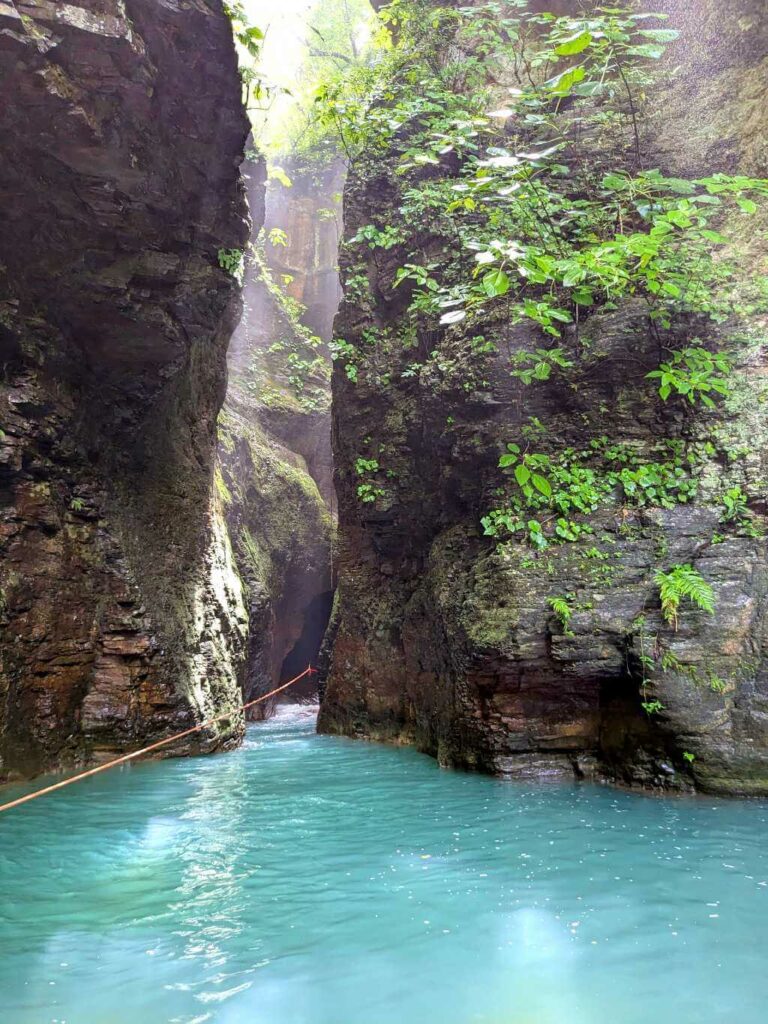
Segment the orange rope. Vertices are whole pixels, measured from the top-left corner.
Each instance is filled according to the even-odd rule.
[[[227,711],[211,718],[193,727],[130,753],[34,792],[0,805],[0,813],[11,809],[37,798],[109,769],[117,765],[129,762],[141,756],[201,730],[225,718],[231,717],[234,711]],[[303,678],[317,672],[309,665],[302,673],[268,693],[242,705],[237,710],[243,711],[272,697],[283,691]]]

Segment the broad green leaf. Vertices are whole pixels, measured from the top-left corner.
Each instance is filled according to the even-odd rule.
[[[551,319],[564,323],[571,323],[574,319],[567,310],[561,309],[548,309],[548,314]]]
[[[501,296],[507,293],[510,287],[510,280],[507,274],[502,270],[498,269],[489,272],[484,275],[482,283],[486,293],[489,297]]]
[[[567,39],[555,49],[555,53],[561,56],[567,56],[577,54],[586,49],[592,42],[592,35],[587,30],[574,35]]]
[[[629,46],[626,51],[627,55],[647,57],[651,59],[660,59],[666,50],[664,46],[651,43]]]
[[[758,207],[756,203],[753,200],[737,196],[736,201],[742,212],[749,214],[753,214],[757,211]]]
[[[639,30],[638,34],[644,37],[660,43],[665,43],[672,42],[679,38],[679,31],[668,29],[648,29],[646,30]]]
[[[515,470],[515,478],[520,487],[523,487],[527,484],[531,477],[531,472],[525,465],[519,464]]]
[[[552,93],[558,96],[565,96],[569,94],[575,84],[583,81],[585,74],[585,68],[582,66],[577,66],[564,72],[547,83]]]
[[[551,498],[552,494],[552,488],[548,480],[544,477],[538,474],[533,474],[532,478],[532,482],[535,488],[547,498]]]

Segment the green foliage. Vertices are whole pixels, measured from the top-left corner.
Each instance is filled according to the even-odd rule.
[[[275,247],[287,247],[288,243],[288,237],[285,231],[277,227],[273,227],[268,233],[268,239],[270,244]]]
[[[261,145],[268,153],[277,155],[288,153],[307,170],[320,172],[345,151],[339,127],[329,108],[317,102],[320,95],[336,96],[344,83],[339,99],[341,106],[353,110],[356,98],[365,92],[374,74],[374,66],[391,44],[389,34],[382,31],[367,0],[323,0],[310,6],[301,14],[305,30],[298,69],[290,59],[285,63],[291,75],[282,82],[287,88],[265,111],[263,117],[257,117],[256,130]],[[275,77],[280,78],[280,58],[275,54]]]
[[[245,259],[244,252],[239,249],[228,249],[220,248],[218,251],[218,260],[219,266],[230,274],[242,286],[244,273]]]
[[[341,257],[345,296],[375,324],[389,284],[397,289],[397,327],[333,342],[332,350],[350,380],[385,389],[393,378],[442,396],[459,389],[478,398],[493,378],[487,357],[508,353],[510,375],[524,386],[556,381],[576,389],[597,370],[589,318],[628,305],[658,346],[658,356],[644,362],[626,385],[680,404],[690,414],[711,410],[732,391],[732,361],[713,327],[742,312],[737,290],[731,287],[737,256],[732,244],[768,195],[768,180],[716,173],[696,179],[671,178],[644,161],[638,123],[660,59],[677,34],[661,14],[639,13],[635,5],[570,5],[569,15],[539,14],[527,0],[443,8],[415,0],[396,0],[384,9],[373,61],[353,68],[337,67],[316,92],[318,123],[343,146],[361,180],[381,179],[388,209],[398,206],[390,224],[375,201]],[[585,538],[600,509],[672,508],[696,496],[702,451],[668,441],[648,451],[599,439],[578,452],[528,423],[500,458],[504,477],[482,522],[487,537],[521,537],[537,549]]]
[[[720,522],[734,527],[741,535],[760,537],[764,535],[764,531],[757,525],[755,518],[748,505],[748,498],[739,485],[735,485],[724,492],[721,496],[721,500],[724,510]]]
[[[725,510],[721,522],[740,522],[749,516],[749,510],[747,504],[747,497],[739,486],[734,486],[725,492],[722,496],[722,500]]]
[[[486,536],[501,536],[522,533],[534,547],[542,549],[553,543],[571,542],[592,531],[588,524],[577,520],[574,516],[588,517],[603,505],[615,500],[634,508],[653,506],[671,508],[691,500],[697,492],[698,454],[692,451],[685,457],[676,441],[663,443],[657,449],[668,457],[663,461],[645,461],[629,444],[611,444],[606,436],[592,440],[586,449],[565,448],[557,454],[522,452],[517,444],[507,444],[507,451],[499,460],[500,469],[511,470],[515,486],[503,507],[492,509],[482,521]]]
[[[70,505],[70,509],[75,512],[80,512],[85,508],[85,503],[83,499],[75,497],[71,500]]]
[[[358,484],[356,492],[358,499],[365,504],[373,503],[379,498],[385,496],[386,490],[369,481]],[[355,461],[355,472],[360,478],[369,474],[374,475],[380,471],[381,467],[377,459],[358,456]],[[395,474],[386,474],[390,477]]]
[[[688,564],[672,566],[667,572],[659,570],[653,578],[658,587],[663,617],[677,630],[679,606],[683,598],[687,598],[690,602],[709,614],[714,614],[715,607],[713,590],[697,570]]]
[[[232,23],[234,36],[237,41],[252,58],[257,59],[260,55],[262,42],[264,38],[264,34],[261,29],[251,24],[243,3],[239,0],[229,0],[223,3],[223,10]]]
[[[258,370],[248,386],[257,392],[260,400],[267,404],[284,401],[287,395],[302,409],[310,411],[326,407],[329,400],[328,388],[330,371],[323,349],[323,341],[301,322],[305,308],[285,292],[284,288],[275,281],[266,259],[263,238],[250,250],[248,259],[254,276],[267,290],[271,298],[275,317],[273,327],[275,340],[267,350],[269,357],[266,367],[270,374],[269,381],[262,380],[262,373]]]
[[[699,346],[672,351],[670,360],[661,364],[658,370],[654,370],[646,375],[650,379],[659,379],[659,394],[665,401],[674,393],[685,398],[693,405],[698,401],[711,409],[716,405],[710,395],[713,392],[727,398],[729,391],[727,378],[731,371],[731,364],[727,356],[721,353],[712,353]]]
[[[548,598],[547,602],[564,630],[567,630],[573,613],[568,596],[554,596]]]
[[[437,349],[453,345],[451,360],[458,369],[473,363],[465,327],[490,318],[501,325],[534,324],[554,345],[511,354],[513,376],[527,384],[569,374],[581,360],[580,334],[584,320],[629,298],[643,303],[653,333],[686,329],[692,319],[722,321],[738,311],[737,298],[728,285],[734,268],[723,227],[733,211],[749,217],[768,194],[768,180],[720,174],[693,180],[671,178],[643,164],[637,123],[657,62],[678,32],[663,26],[664,15],[638,13],[627,4],[564,15],[537,14],[525,0],[502,6],[492,2],[465,7],[437,7],[415,0],[396,0],[381,13],[383,27],[374,64],[341,71],[317,91],[320,120],[342,140],[343,147],[360,168],[373,169],[396,154],[402,224],[365,225],[350,243],[373,250],[398,247],[404,254],[392,284],[409,287],[409,306],[404,318],[417,333],[438,333]],[[727,390],[730,361],[697,339],[678,348],[664,340],[671,354],[651,375],[664,399],[676,394],[709,409]],[[505,106],[495,110],[490,83],[515,81]],[[370,300],[356,273],[348,277],[344,287],[349,301]],[[425,258],[424,235],[431,239]],[[466,357],[454,353],[464,345]]]
[[[381,488],[367,482],[358,485],[356,492],[359,500],[364,504],[373,503],[380,497],[385,496],[385,491]]]
[[[370,249],[382,248],[391,249],[403,240],[403,235],[400,229],[391,225],[387,225],[382,228],[371,224],[361,227],[355,236],[350,240],[350,244],[365,242]]]
[[[358,369],[357,362],[358,352],[354,345],[342,339],[333,339],[330,343],[331,356],[333,361],[339,360],[344,362],[345,373],[348,379],[353,383],[357,383]]]
[[[465,269],[467,250],[477,263],[463,287],[462,307],[441,315],[444,326],[456,323],[469,313],[483,314],[487,300],[515,296],[507,305],[511,322],[528,318],[554,337],[575,320],[578,308],[613,304],[624,295],[645,298],[651,318],[668,327],[675,312],[720,312],[712,290],[726,275],[711,251],[728,240],[709,226],[730,200],[746,213],[757,206],[747,193],[768,193],[765,181],[720,175],[694,181],[666,178],[656,170],[640,170],[636,136],[628,153],[615,145],[626,124],[635,137],[639,95],[650,80],[646,65],[661,56],[676,31],[646,27],[649,19],[618,8],[588,17],[536,16],[521,2],[516,17],[500,18],[497,5],[430,10],[432,34],[425,34],[415,22],[421,6],[401,3],[392,7],[401,35],[397,54],[409,54],[412,63],[388,65],[372,88],[367,111],[359,112],[355,142],[369,150],[397,145],[409,127],[398,170],[404,175],[455,152],[462,160],[459,180],[442,189],[430,180],[407,189],[402,213],[451,218],[463,247],[445,269],[447,278]],[[516,65],[520,82],[507,109],[488,113],[485,87],[490,71],[507,63]],[[596,181],[590,154],[578,151],[578,137],[591,132],[607,137],[617,167]],[[448,35],[473,53],[460,75],[452,61],[436,62],[428,47]],[[514,146],[497,144],[497,119],[521,125],[513,133]],[[548,77],[573,45],[579,64]],[[455,283],[441,286],[438,306],[455,302]],[[382,104],[379,89],[388,76],[397,86]]]
[[[648,715],[654,715],[659,713],[664,709],[664,705],[659,700],[655,699],[650,701],[642,701],[641,705]]]
[[[242,0],[225,0],[223,8],[232,25],[233,36],[238,53],[240,76],[243,83],[244,94],[243,99],[247,109],[253,100],[260,104],[269,99],[274,91],[265,81],[259,70],[259,64],[262,54],[262,46],[265,38],[264,33],[259,27],[252,24]]]
[[[277,181],[286,188],[293,188],[293,181],[288,175],[282,167],[276,165],[270,164],[268,168],[268,178],[270,181],[275,180]]]
[[[701,667],[682,661],[671,651],[662,649],[660,658],[662,670],[671,671],[685,676],[693,683],[697,685],[707,684],[712,692],[721,694],[727,690],[727,684],[709,667]]]
[[[524,384],[529,385],[534,381],[546,381],[550,379],[554,370],[559,369],[567,370],[573,366],[573,361],[567,358],[562,348],[555,347],[548,349],[537,349],[533,352],[527,351],[517,351],[512,358],[512,363],[517,368],[511,371],[511,375],[521,380]]]

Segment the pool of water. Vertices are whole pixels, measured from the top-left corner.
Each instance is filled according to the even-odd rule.
[[[515,784],[440,770],[430,758],[409,751],[314,735],[314,714],[294,707],[251,729],[242,750],[217,757],[149,763],[110,772],[18,809],[0,819],[0,1019],[6,1024],[162,1024],[471,1024],[763,1024],[768,1018],[768,808],[765,804],[704,800],[659,800],[588,786]]]

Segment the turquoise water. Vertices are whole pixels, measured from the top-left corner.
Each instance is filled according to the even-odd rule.
[[[241,751],[211,758],[150,763],[101,775],[0,818],[0,1019],[5,1024],[203,1024],[471,1024],[763,1024],[768,1018],[768,806],[702,799],[661,801],[599,788],[558,785],[528,786],[439,770],[432,760],[414,752],[313,735],[313,716],[294,707],[251,729]]]

